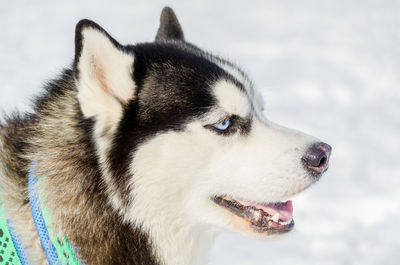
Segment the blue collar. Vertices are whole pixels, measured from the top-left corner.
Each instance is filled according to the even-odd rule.
[[[58,234],[52,239],[50,238],[51,230],[50,224],[51,224],[50,214],[49,210],[45,208],[41,209],[40,196],[38,189],[38,180],[41,178],[36,176],[34,167],[37,163],[36,161],[31,164],[28,176],[28,185],[29,201],[33,220],[42,246],[49,264],[50,265],[80,265],[75,255],[74,250],[68,242],[64,235]],[[10,222],[5,216],[5,212],[3,202],[0,197],[0,264],[26,265],[30,265],[28,261],[25,249],[21,243],[17,233]]]
[[[28,189],[30,206],[34,223],[40,240],[47,259],[50,265],[62,265],[66,264],[71,265],[80,265],[74,253],[74,249],[68,242],[65,236],[58,234],[52,239],[50,237],[51,228],[50,224],[51,224],[50,214],[47,208],[41,209],[40,197],[38,190],[38,181],[40,177],[37,177],[35,171],[36,160],[31,165],[29,172]]]
[[[38,182],[41,177],[37,177],[35,173],[35,166],[38,162],[34,161],[31,165],[28,176],[28,185],[29,201],[33,220],[42,246],[49,264],[50,265],[80,265],[75,255],[74,250],[68,242],[65,236],[61,234],[56,234],[52,240],[51,238],[51,216],[49,210],[44,207],[41,210],[40,193],[38,189]],[[0,264],[29,265],[25,249],[24,248],[20,241],[17,233],[10,222],[5,216],[5,211],[2,201],[0,197]]]

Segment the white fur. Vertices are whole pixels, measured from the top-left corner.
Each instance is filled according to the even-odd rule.
[[[127,212],[122,207],[120,195],[115,188],[109,173],[106,156],[110,149],[112,137],[122,116],[122,105],[133,97],[135,86],[131,77],[134,58],[115,47],[104,33],[88,27],[84,32],[84,44],[79,66],[80,73],[78,98],[85,117],[96,117],[95,130],[95,138],[105,181],[109,190],[109,197],[114,206],[124,217],[126,222],[130,222],[148,232],[156,254],[165,265],[200,265],[205,263],[208,251],[217,232],[224,228],[254,236],[256,235],[237,218],[210,200],[213,196],[226,194],[230,196],[260,202],[271,202],[283,200],[311,185],[313,181],[302,167],[301,159],[306,149],[315,139],[298,132],[281,127],[265,120],[260,113],[262,102],[257,93],[242,73],[231,65],[219,62],[246,86],[245,91],[227,80],[219,80],[213,89],[218,105],[204,117],[187,125],[186,129],[180,132],[172,131],[161,133],[142,143],[135,153],[131,168],[132,179],[128,185],[133,186],[131,195],[134,199]],[[219,135],[203,127],[233,114],[246,118],[252,117],[251,132],[247,135],[236,134],[228,136]]]
[[[213,90],[216,97],[218,101],[220,108],[226,112],[231,114],[235,114],[242,117],[246,117],[250,115],[251,107],[250,101],[245,92],[245,91],[241,90],[236,86],[232,83],[226,80],[221,80],[216,83]]]
[[[83,45],[78,65],[79,75],[78,85],[79,89],[78,98],[81,104],[82,111],[86,117],[101,116],[108,116],[104,118],[111,121],[118,121],[121,115],[122,108],[121,103],[127,103],[133,96],[135,85],[132,78],[127,78],[131,76],[134,59],[133,55],[124,52],[117,48],[105,34],[99,30],[94,28],[89,27],[82,30],[83,41]]]
[[[167,265],[183,265],[204,264],[204,257],[212,239],[220,229],[228,229],[241,232],[246,235],[257,236],[227,211],[215,204],[210,198],[216,195],[227,194],[231,196],[259,202],[271,202],[280,201],[301,191],[315,182],[305,171],[301,163],[301,159],[306,149],[315,139],[302,133],[284,128],[254,116],[250,135],[235,134],[227,137],[221,136],[203,127],[213,120],[218,120],[221,113],[232,113],[247,116],[250,112],[250,98],[238,88],[225,81],[216,83],[215,91],[220,104],[218,108],[200,120],[188,124],[184,132],[168,132],[159,134],[140,146],[133,156],[131,185],[135,187],[132,195],[135,199],[125,217],[129,221],[139,226],[148,232],[160,258]]]
[[[104,179],[107,184],[109,195],[114,207],[119,210],[122,204],[118,193],[111,180],[107,164],[107,155],[111,146],[111,140],[122,117],[123,105],[133,98],[135,88],[135,84],[132,78],[134,56],[123,51],[114,45],[107,35],[96,28],[88,27],[83,29],[82,34],[83,38],[82,45],[83,45],[78,66],[80,79],[76,80],[78,89],[78,99],[83,113],[85,117],[95,117],[94,134],[94,139],[96,139],[96,146],[99,153],[100,163],[102,167]]]
[[[241,70],[231,63],[216,57],[210,56],[210,59],[219,66],[232,76],[243,85],[252,106],[255,112],[261,113],[264,107],[264,100],[260,92],[256,89],[251,81],[242,70]]]
[[[210,59],[228,73],[234,77],[238,81],[242,83],[246,89],[253,89],[253,85],[252,83],[245,74],[244,72],[231,63],[229,62],[216,57],[210,56]]]
[[[132,155],[133,159],[130,169],[132,177],[128,185],[132,186],[132,203],[127,211],[123,209],[120,197],[109,172],[107,155],[112,144],[112,140],[122,116],[123,105],[133,98],[136,86],[132,78],[134,56],[119,49],[106,34],[95,28],[87,27],[82,31],[83,41],[82,50],[78,63],[79,76],[76,81],[78,89],[78,98],[84,117],[95,119],[94,136],[104,180],[108,189],[109,197],[114,208],[120,211],[126,221],[148,232],[155,253],[164,265],[200,265],[206,262],[207,253],[216,234],[223,229],[228,229],[252,236],[258,236],[235,216],[213,202],[212,197],[225,194],[235,198],[242,198],[250,201],[263,202],[281,201],[305,189],[316,180],[310,177],[301,164],[301,159],[307,149],[316,139],[299,132],[282,127],[264,119],[260,113],[262,101],[250,82],[242,72],[229,63],[219,60],[214,60],[245,86],[245,91],[227,80],[219,80],[213,89],[218,105],[202,118],[187,124],[185,130],[163,132],[140,144]],[[228,115],[234,114],[244,118],[252,118],[250,134],[219,135],[204,127],[223,119]],[[33,224],[18,223],[18,227],[27,226],[32,232]],[[0,170],[0,179],[4,179],[3,174]]]

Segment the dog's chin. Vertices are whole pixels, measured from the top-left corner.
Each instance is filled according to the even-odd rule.
[[[284,234],[292,230],[295,224],[292,215],[293,210],[291,201],[268,203],[259,203],[243,199],[233,198],[226,195],[218,196],[211,197],[213,201],[224,210],[230,212],[232,219],[232,224],[235,230],[247,236],[264,239],[263,238],[271,236]]]

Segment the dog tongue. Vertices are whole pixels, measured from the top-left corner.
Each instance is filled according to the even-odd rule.
[[[237,201],[246,206],[252,206],[254,207],[262,210],[269,215],[273,216],[277,213],[279,213],[279,220],[284,222],[289,221],[292,219],[293,212],[293,208],[292,201],[281,202],[273,203],[256,203],[240,199]]]
[[[279,213],[279,220],[284,221],[288,221],[292,219],[293,212],[293,208],[292,201],[288,200],[290,201],[285,202],[281,202],[268,204],[261,204],[262,206],[262,210],[269,214],[273,216],[274,214]]]

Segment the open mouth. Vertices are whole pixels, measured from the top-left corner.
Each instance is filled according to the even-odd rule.
[[[294,226],[294,221],[292,217],[293,209],[292,203],[290,200],[285,202],[263,203],[258,203],[241,199],[234,199],[228,196],[225,195],[221,196],[217,196],[213,197],[213,201],[217,204],[229,210],[229,211],[247,221],[254,230],[259,233],[279,234],[289,232]]]

